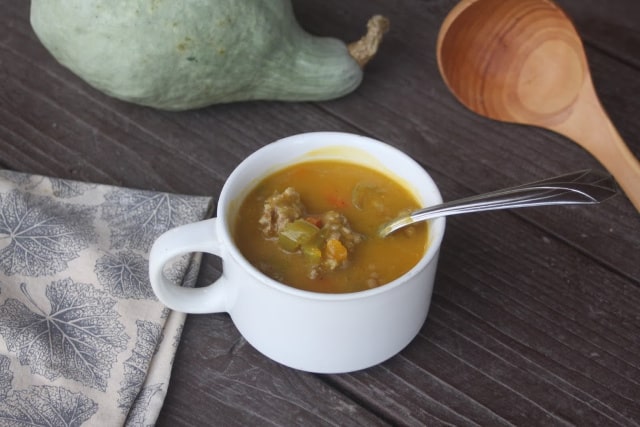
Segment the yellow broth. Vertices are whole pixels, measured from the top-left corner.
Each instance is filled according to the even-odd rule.
[[[396,217],[402,212],[419,208],[418,202],[408,190],[385,175],[372,169],[351,163],[336,161],[312,161],[296,164],[276,172],[262,180],[244,199],[239,209],[234,231],[234,239],[241,252],[250,263],[267,275],[281,282],[294,287],[315,292],[338,293],[361,291],[392,281],[410,270],[424,254],[427,244],[427,226],[423,223],[402,229],[383,239],[376,235],[380,225]],[[276,192],[283,192],[288,187],[293,187],[298,193],[309,214],[319,214],[332,210],[337,211],[347,218],[353,230],[363,235],[364,239],[349,251],[347,264],[316,278],[309,278],[309,258],[300,252],[289,252],[280,247],[277,238],[266,238],[258,224],[266,200]]]

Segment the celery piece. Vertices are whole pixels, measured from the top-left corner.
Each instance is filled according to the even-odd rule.
[[[322,252],[319,247],[312,244],[305,244],[301,246],[302,251],[306,258],[310,260],[313,264],[317,264],[321,262],[322,256]]]
[[[294,252],[302,245],[312,240],[320,231],[318,227],[303,219],[299,219],[285,225],[278,235],[278,243],[281,248],[290,252]]]

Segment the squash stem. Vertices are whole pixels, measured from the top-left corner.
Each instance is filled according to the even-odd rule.
[[[350,43],[347,47],[350,54],[362,68],[374,57],[382,40],[384,35],[389,30],[389,20],[385,17],[381,15],[375,15],[368,20],[367,27],[367,32],[360,40]]]

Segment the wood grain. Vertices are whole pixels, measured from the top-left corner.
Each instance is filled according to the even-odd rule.
[[[263,357],[242,339],[227,315],[192,315],[187,320],[158,426],[245,425],[599,425],[640,426],[640,314],[640,218],[627,198],[618,197],[602,205],[591,207],[540,208],[451,218],[445,235],[430,316],[416,340],[397,356],[374,368],[346,375],[314,375],[285,368]],[[34,36],[28,22],[28,2],[0,1],[0,167],[78,180],[217,197],[226,177],[243,158],[269,142],[295,133],[318,130],[348,131],[375,137],[403,149],[427,168],[440,187],[446,200],[588,167],[600,167],[590,155],[561,136],[540,129],[491,121],[470,113],[449,93],[438,73],[435,50],[438,29],[455,0],[414,0],[354,2],[294,0],[294,8],[302,26],[314,34],[335,36],[348,42],[359,38],[369,17],[379,12],[389,17],[392,27],[376,58],[368,65],[362,87],[345,98],[321,103],[246,102],[179,113],[161,112],[120,102],[97,92],[55,62]],[[596,89],[611,118],[636,156],[640,155],[640,79],[638,16],[640,4],[634,0],[559,0],[583,37]],[[214,257],[205,257],[198,283],[209,283],[219,275],[222,267]]]

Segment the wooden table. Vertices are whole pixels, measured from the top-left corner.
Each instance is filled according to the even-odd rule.
[[[486,213],[448,219],[430,315],[418,337],[399,355],[372,369],[345,375],[313,375],[283,367],[262,356],[243,340],[226,314],[188,316],[159,425],[476,425],[640,425],[640,215],[623,195],[599,206],[542,208]],[[359,38],[368,17],[378,12],[389,16],[393,27],[359,89],[343,99],[317,103],[246,102],[178,113],[157,111],[117,101],[94,90],[56,62],[34,36],[28,21],[29,1],[0,0],[0,167],[19,171],[131,187],[217,197],[225,179],[241,160],[258,148],[281,137],[308,131],[333,130],[365,134],[401,148],[428,168],[447,200],[579,169],[601,167],[589,154],[564,138],[541,129],[493,122],[470,113],[451,96],[439,76],[434,52],[438,28],[455,0],[416,0],[359,2],[294,0],[294,6],[301,25],[313,34],[334,36],[349,41]],[[640,156],[640,5],[636,0],[557,0],[573,18],[584,39],[597,90],[612,119],[636,156]],[[207,284],[221,273],[216,259],[206,258],[198,283]]]

